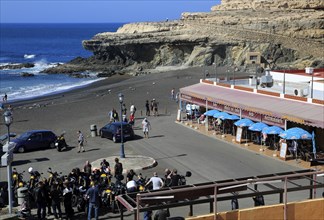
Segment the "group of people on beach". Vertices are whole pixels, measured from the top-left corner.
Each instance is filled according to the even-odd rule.
[[[155,98],[153,98],[150,103],[149,100],[146,100],[145,105],[146,112],[146,116],[150,116],[152,112],[153,116],[157,116],[159,115],[158,112],[158,107],[159,103],[157,102]]]

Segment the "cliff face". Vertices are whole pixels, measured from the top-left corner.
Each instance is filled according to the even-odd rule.
[[[75,61],[63,66],[72,68],[92,70],[99,71],[109,74],[119,71],[129,72],[133,73],[139,70],[152,69],[161,66],[175,66],[173,67],[200,65],[211,65],[215,63],[219,65],[234,65],[239,67],[246,66],[247,52],[252,51],[260,52],[262,54],[264,66],[270,65],[270,67],[277,68],[289,66],[299,68],[303,68],[307,66],[324,67],[323,55],[324,47],[324,5],[323,0],[291,0],[287,1],[277,0],[223,0],[221,5],[214,6],[210,13],[183,13],[180,20],[173,21],[126,24],[115,33],[99,33],[90,40],[83,41],[83,47],[93,53],[93,57]]]

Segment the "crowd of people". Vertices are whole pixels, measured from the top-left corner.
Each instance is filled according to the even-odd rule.
[[[160,177],[157,172],[153,172],[153,176],[148,179],[143,177],[141,173],[137,174],[133,169],[124,172],[123,164],[116,157],[114,167],[105,159],[102,160],[99,168],[94,168],[89,161],[86,161],[82,169],[76,168],[72,169],[67,175],[61,175],[53,171],[49,168],[50,177],[46,179],[42,175],[31,167],[27,170],[35,182],[32,186],[26,182],[26,187],[29,187],[29,195],[28,204],[37,209],[37,218],[41,220],[46,219],[46,216],[53,215],[55,219],[76,219],[73,206],[76,206],[75,196],[81,196],[87,207],[87,218],[90,220],[93,215],[96,220],[99,215],[99,209],[103,206],[102,197],[102,192],[106,189],[115,184],[125,187],[124,193],[132,193],[142,191],[146,189],[151,190],[157,190],[163,187],[171,187],[185,184],[184,176],[178,174],[177,169],[170,170],[166,168],[164,176]],[[143,215],[149,220],[152,216],[152,212],[147,212]],[[113,177],[116,183],[111,182]],[[123,174],[126,176],[125,182]],[[62,208],[62,203],[64,208]]]

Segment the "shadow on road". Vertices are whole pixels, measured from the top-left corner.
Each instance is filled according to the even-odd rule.
[[[85,154],[87,152],[100,150],[100,148],[89,148],[91,149],[86,149]]]
[[[75,146],[69,146],[65,147],[62,151],[62,152],[66,151],[70,151],[75,148],[77,147]]]
[[[187,154],[178,154],[180,155],[168,156],[159,158],[155,158],[155,160],[167,159],[172,158],[180,157],[187,156]]]
[[[23,165],[25,164],[37,162],[49,161],[49,159],[47,158],[34,158],[36,159],[28,160],[16,160],[12,162],[12,165],[15,166]]]

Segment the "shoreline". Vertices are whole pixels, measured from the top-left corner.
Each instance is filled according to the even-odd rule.
[[[10,99],[5,103],[4,104],[5,108],[7,105],[11,105],[14,107],[20,107],[26,105],[46,102],[59,99],[63,97],[71,95],[82,92],[86,92],[87,90],[91,90],[119,82],[125,80],[123,76],[119,75],[118,76],[114,76],[96,81],[82,86],[78,86],[73,88],[61,91],[43,95],[38,96],[30,98],[23,99],[10,101]],[[131,77],[126,78],[127,79]]]
[[[12,104],[14,121],[10,127],[11,132],[19,134],[28,130],[36,130],[41,129],[52,130],[56,135],[65,130],[67,142],[74,142],[75,133],[77,130],[88,131],[91,124],[96,124],[99,128],[108,122],[108,113],[112,108],[119,109],[118,93],[122,92],[124,94],[126,107],[129,108],[132,102],[134,103],[139,112],[145,112],[145,101],[155,99],[159,101],[159,107],[162,112],[174,112],[177,108],[177,103],[170,101],[170,92],[172,88],[178,89],[191,84],[198,83],[201,76],[201,67],[194,67],[185,69],[162,72],[139,76],[121,75],[117,75],[90,84],[84,87],[75,89],[61,93],[26,100],[16,101],[10,101],[10,96],[7,103],[3,103],[5,108]],[[1,127],[0,134],[4,134],[6,130],[1,120]]]

